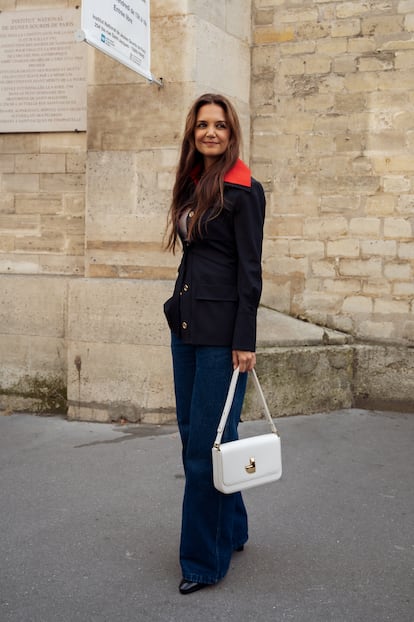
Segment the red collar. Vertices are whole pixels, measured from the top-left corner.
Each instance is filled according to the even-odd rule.
[[[238,159],[236,163],[232,169],[225,174],[224,180],[225,182],[238,185],[243,186],[250,188],[252,184],[251,181],[251,172],[249,168],[244,164],[242,160]]]
[[[227,183],[243,186],[247,188],[250,188],[252,184],[251,179],[251,172],[249,168],[244,163],[241,159],[238,159],[235,165],[226,174],[224,178],[224,182]],[[195,183],[197,183],[201,167],[198,165],[191,173],[191,177]]]

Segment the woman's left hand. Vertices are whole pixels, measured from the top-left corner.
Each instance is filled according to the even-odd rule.
[[[233,367],[235,370],[238,366],[240,372],[244,372],[251,371],[254,367],[256,363],[256,355],[254,352],[234,350],[232,352]]]

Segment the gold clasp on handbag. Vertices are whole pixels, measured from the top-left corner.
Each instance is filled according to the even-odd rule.
[[[256,472],[256,467],[255,460],[254,458],[250,458],[250,463],[244,467],[247,473],[251,474]]]

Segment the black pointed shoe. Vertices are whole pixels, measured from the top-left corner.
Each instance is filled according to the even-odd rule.
[[[204,588],[205,586],[206,588],[208,584],[189,581],[185,579],[182,579],[179,585],[179,590],[181,594],[189,594],[197,591]]]

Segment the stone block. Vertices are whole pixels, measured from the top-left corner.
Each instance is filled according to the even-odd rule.
[[[329,38],[325,39],[319,39],[315,42],[316,44],[316,50],[319,54],[328,55],[334,57],[346,53],[348,50],[348,39],[345,37],[341,38],[337,38],[333,39]]]
[[[370,133],[366,137],[366,151],[368,155],[370,151],[387,152],[395,151],[403,153],[406,148],[406,137],[404,133],[400,132],[386,131],[388,132]]]
[[[44,173],[40,174],[39,189],[42,192],[67,192],[65,191],[73,192],[74,190],[83,191],[85,184],[85,175],[81,174],[59,173]]]
[[[334,278],[336,275],[336,271],[335,266],[332,260],[321,260],[317,261],[312,261],[311,268],[311,273],[313,276],[324,277],[330,277]]]
[[[401,242],[398,246],[398,257],[402,259],[406,259],[413,260],[414,258],[414,242]]]
[[[166,281],[139,281],[94,279],[70,280],[68,296],[68,338],[72,341],[78,341],[133,344],[131,345],[166,346],[169,342],[169,332],[163,313],[163,302],[172,295],[173,283]]]
[[[3,174],[2,177],[1,186],[2,192],[11,193],[18,193],[27,192],[34,193],[40,190],[39,174],[19,174],[11,173],[9,174]]]
[[[323,284],[324,290],[329,291],[346,296],[354,295],[360,293],[361,289],[361,285],[360,280],[356,279],[349,278],[345,279],[336,278],[332,279],[324,279]]]
[[[83,193],[76,193],[72,194],[66,193],[63,196],[63,213],[69,216],[74,216],[72,217],[80,216],[84,217],[85,213],[85,197]]]
[[[92,419],[108,422],[124,419],[134,422],[142,422],[149,413],[165,414],[171,420],[175,413],[170,347],[140,344],[94,342],[70,340],[68,350],[68,402],[70,419]]]
[[[14,244],[16,252],[41,253],[63,253],[65,250],[65,239],[62,233],[55,232],[57,233],[47,235],[43,234],[38,236],[31,236],[17,237]]]
[[[195,67],[197,51],[197,45],[194,39],[196,27],[199,18],[185,11],[181,14],[172,14],[151,19],[151,35],[154,41],[162,41],[162,45],[153,45],[151,52],[152,72],[156,71],[156,76],[162,77],[169,89],[171,83],[186,82],[193,73]],[[99,84],[142,82],[142,78],[137,75],[134,80],[127,76],[122,80],[122,74],[118,69],[119,63],[115,62],[111,63],[98,56],[95,61],[96,65],[94,83]],[[216,18],[219,19],[219,14],[223,14],[222,29],[225,23],[225,2],[219,5],[213,4],[216,9]],[[177,59],[172,65],[170,58]]]
[[[313,412],[324,412],[350,406],[352,402],[351,386],[352,368],[352,348],[348,346],[329,346],[324,348],[316,347],[278,348],[258,350],[257,372],[262,384],[264,393],[268,398],[269,409],[276,416],[300,414],[309,414]],[[254,399],[253,393],[249,393],[246,399],[246,412]]]
[[[254,34],[254,45],[263,45],[277,43],[281,43],[294,40],[295,36],[294,27],[288,26],[281,28],[270,27],[259,27],[255,29]]]
[[[0,154],[16,154],[21,153],[25,154],[30,153],[39,153],[39,134],[0,134]]]
[[[15,170],[15,156],[11,154],[3,154],[5,155],[0,155],[0,174],[3,173],[13,173]]]
[[[0,215],[5,214],[14,214],[16,210],[15,209],[15,198],[13,193],[8,193],[2,192],[4,193],[0,193]]]
[[[324,218],[306,218],[304,224],[304,238],[312,238],[327,239],[344,235],[348,232],[348,221],[343,217],[328,217]]]
[[[367,216],[384,216],[393,214],[395,209],[396,199],[392,194],[380,194],[369,197],[367,197],[366,202],[365,209]],[[384,192],[389,192],[385,188],[384,186]]]
[[[136,157],[134,153],[116,151],[118,152],[93,152],[88,155],[88,216],[91,220],[91,224],[99,218],[99,214],[114,213],[130,214],[135,212],[137,203],[138,174],[137,172]],[[118,225],[115,218],[113,224],[115,230]]]
[[[282,237],[302,236],[303,228],[303,223],[300,218],[293,216],[289,216],[288,215],[278,218],[268,218],[266,228],[267,232],[270,237]]]
[[[250,48],[248,43],[228,34],[219,28],[206,22],[199,20],[196,24],[195,33],[196,51],[196,64],[193,70],[193,77],[198,84],[214,85],[214,89],[232,97],[233,101],[237,100],[246,104],[249,102],[250,88]],[[229,58],[237,58],[237,72],[233,69],[232,64],[227,62]],[[214,62],[205,62],[211,58],[211,49],[215,49]],[[221,71],[216,71],[219,66]]]
[[[332,61],[332,67],[334,72],[337,73],[349,74],[357,71],[357,60],[355,55],[348,54],[344,54],[340,56],[336,56]]]
[[[280,51],[282,57],[291,57],[297,55],[309,55],[314,53],[316,49],[316,42],[308,40],[298,40],[300,41],[286,42],[281,46]],[[267,50],[269,49],[265,48]]]
[[[402,240],[409,238],[411,239],[413,235],[412,226],[409,220],[401,218],[384,218],[384,236],[387,238],[394,238]]]
[[[347,44],[347,49],[348,53],[357,55],[369,52],[374,52],[376,48],[374,37],[370,38],[354,37],[356,38],[346,38]]]
[[[315,54],[313,55],[308,55],[304,56],[305,66],[304,70],[305,74],[325,74],[331,71],[332,60],[328,55]]]
[[[0,274],[11,274],[15,275],[20,274],[39,274],[39,259],[37,255],[20,254],[3,252],[0,255]],[[13,240],[13,251],[14,249],[14,238]]]
[[[360,56],[358,60],[358,71],[364,72],[365,71],[374,71],[378,72],[391,70],[394,69],[394,64],[395,56],[393,52],[384,52],[380,53],[376,53],[371,55]]]
[[[349,228],[351,235],[369,236],[378,237],[380,234],[381,223],[381,219],[377,218],[364,218],[356,217],[351,219],[349,224]]]
[[[384,175],[382,178],[384,192],[398,194],[402,192],[408,192],[411,188],[411,183],[409,178],[403,175]]]
[[[0,334],[20,336],[28,335],[42,337],[63,338],[65,334],[65,313],[66,303],[65,299],[67,283],[65,279],[48,277],[32,276],[22,276],[0,275],[0,287],[2,294],[0,298]]]
[[[396,241],[386,240],[361,240],[361,253],[362,257],[376,256],[385,257],[395,257],[397,252],[397,245]]]
[[[390,280],[394,281],[411,280],[413,275],[411,266],[407,263],[399,262],[391,262],[387,261],[384,266],[384,276]],[[394,287],[395,288],[397,284],[395,282]]]
[[[414,342],[414,321],[408,321],[404,323],[403,330],[403,338],[408,340],[410,342]]]
[[[277,309],[282,312],[289,313],[291,306],[291,289],[292,291],[291,283],[280,277],[267,274],[266,278],[264,281],[261,300],[262,304],[270,308]]]
[[[264,271],[269,272],[274,275],[299,275],[297,274],[305,275],[307,271],[307,258],[281,257],[268,257],[263,260],[263,267]]]
[[[22,215],[14,213],[10,214],[0,215],[0,229],[4,232],[14,232],[20,235],[24,234],[25,232],[31,234],[35,233],[39,231],[40,219],[39,215]]]
[[[344,81],[344,85],[347,91],[352,92],[364,93],[371,92],[375,91],[378,85],[378,75],[374,72],[365,72],[361,73],[357,72],[345,74]]]
[[[317,41],[319,39],[328,37],[330,32],[330,23],[316,20],[312,21],[298,22],[296,25],[296,39],[308,39]]]
[[[25,334],[5,334],[0,329],[0,358],[2,362],[0,369],[0,391],[6,389],[18,395],[18,386],[24,387],[28,380],[37,377],[48,377],[59,376],[66,382],[66,363],[65,344],[63,338]]]
[[[404,22],[404,27],[407,32],[414,32],[414,12],[413,14],[409,14],[405,17]]]
[[[17,214],[37,215],[50,214],[56,214],[62,212],[62,198],[61,194],[42,194],[15,194],[15,209]]]
[[[402,70],[413,68],[414,66],[414,51],[410,50],[405,50],[396,53],[395,62],[395,70],[404,69]]]
[[[360,278],[369,277],[382,277],[382,262],[381,258],[371,258],[369,259],[340,259],[339,264],[339,274],[343,276],[360,277]]]
[[[408,301],[394,300],[374,300],[374,313],[382,314],[390,316],[402,314],[408,314],[410,310],[410,306]]]
[[[251,42],[252,24],[252,5],[251,0],[226,0],[226,13],[225,24],[226,32],[242,41]],[[218,27],[222,27],[222,22],[215,23]],[[210,0],[205,0],[205,4],[211,5]],[[217,15],[216,5],[213,12]]]
[[[319,114],[322,110],[323,111],[329,112],[332,108],[334,104],[334,95],[332,94],[325,93],[321,94],[309,95],[306,99],[304,103],[304,111],[318,111]],[[316,146],[324,144],[323,138],[325,138],[325,144],[327,144],[326,137],[305,136],[300,140],[305,140],[311,143]],[[333,147],[328,151],[333,153]],[[333,145],[333,141],[331,144]]]
[[[86,153],[81,152],[75,153],[71,152],[66,155],[66,173],[85,173],[86,167]]]
[[[395,335],[395,329],[392,322],[383,321],[379,319],[380,320],[364,320],[357,324],[356,330],[354,331],[357,337],[364,339],[377,339],[380,334],[382,339],[392,339]],[[357,401],[361,398],[357,389],[356,398]],[[364,373],[369,373],[368,368]]]
[[[56,255],[48,253],[43,253],[36,256],[35,260],[37,263],[39,273],[44,275],[79,276],[84,276],[84,260],[83,255],[84,247],[83,243],[79,252],[79,256],[71,255],[69,250],[65,248],[65,254]],[[71,248],[71,243],[69,243],[67,247]]]
[[[414,283],[411,278],[410,282],[406,282],[396,283],[393,284],[393,296],[414,298]]]
[[[397,10],[398,13],[414,13],[414,0],[399,0]]]
[[[341,240],[329,241],[327,243],[327,249],[326,251],[327,257],[334,257],[338,256],[343,257],[358,257],[360,252],[360,241],[357,239],[339,239]]]
[[[370,409],[380,408],[386,410],[413,412],[414,404],[414,351],[403,347],[355,346],[354,386],[355,406]],[[380,334],[381,326],[375,329],[376,334]]]
[[[318,313],[336,313],[340,310],[342,302],[342,296],[331,292],[321,291],[305,291],[303,297],[304,311],[307,316],[314,311]],[[316,319],[311,317],[311,321],[315,321],[318,323]],[[326,326],[326,320],[321,324]]]
[[[379,277],[371,277],[367,280],[363,281],[362,286],[362,292],[367,295],[374,297],[378,297],[387,296],[391,295],[392,291],[392,284],[388,279]]]
[[[170,83],[166,89],[155,90],[152,85],[140,84],[113,84],[92,86],[89,91],[88,144],[90,151],[128,151],[137,152],[148,149],[169,148],[177,145],[183,126],[188,106],[195,96],[193,83]],[[135,105],[137,101],[146,101],[145,107]],[[177,102],[175,106],[170,105],[171,101]]]
[[[325,248],[324,243],[316,240],[312,241],[300,240],[291,240],[289,243],[289,252],[292,257],[305,257],[307,256],[315,258],[319,258],[324,257],[325,252]]]
[[[66,170],[66,162],[64,154],[19,154],[15,156],[15,169],[16,173],[64,173]]]
[[[86,152],[87,147],[86,144],[86,132],[56,132],[54,133],[49,133],[39,134],[39,146],[37,150],[45,154],[58,153],[65,154],[69,153]]]
[[[253,17],[255,26],[273,25],[274,8],[272,7],[264,9],[256,9],[253,13]]]
[[[365,36],[375,36],[394,33],[399,33],[403,31],[404,27],[403,17],[399,15],[375,15],[371,17],[363,17],[361,21],[361,33]]]
[[[373,302],[371,298],[363,296],[349,296],[344,298],[342,309],[343,313],[360,314],[368,314],[372,313],[373,307]]]
[[[14,251],[14,235],[10,234],[10,235],[5,234],[5,235],[0,234],[0,253],[10,253]]]
[[[370,3],[367,1],[362,1],[346,2],[346,1],[338,4],[336,8],[336,14],[339,19],[344,19],[352,17],[357,17],[369,13],[371,10]]]
[[[340,20],[332,23],[331,28],[331,36],[335,38],[340,37],[353,37],[358,36],[361,32],[361,20],[357,18],[352,19]]]

